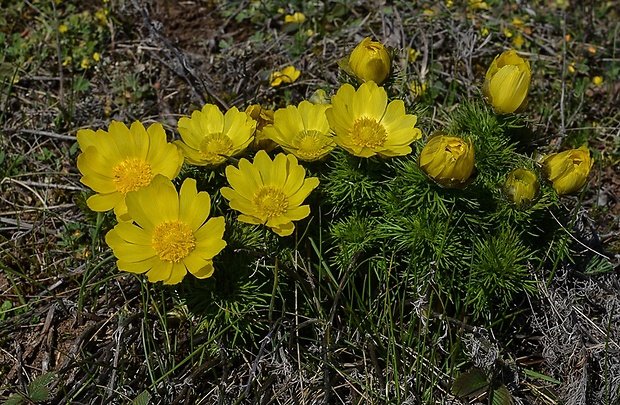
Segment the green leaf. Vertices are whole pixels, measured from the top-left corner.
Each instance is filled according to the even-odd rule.
[[[548,376],[531,370],[525,369],[523,369],[524,374],[535,379],[539,379],[556,384],[561,384],[561,381],[558,380]]]
[[[148,405],[150,401],[151,397],[150,393],[149,392],[145,390],[140,393],[131,403],[133,405]]]
[[[90,85],[90,81],[83,77],[79,76],[78,76],[74,78],[73,85],[73,89],[76,93],[80,93],[85,92],[89,89]]]
[[[510,405],[514,404],[514,402],[511,395],[505,386],[501,385],[496,389],[492,392],[492,398],[491,405]]]
[[[50,372],[38,377],[30,383],[27,387],[27,391],[28,397],[31,401],[36,402],[43,402],[47,400],[49,396],[50,391],[48,386],[53,379],[57,374],[54,372]]]
[[[5,405],[20,405],[24,403],[26,399],[23,394],[18,393],[13,395],[12,395],[2,404]]]
[[[452,386],[452,393],[458,397],[471,397],[479,395],[487,389],[490,384],[484,372],[478,369],[474,368],[460,375],[454,382]]]

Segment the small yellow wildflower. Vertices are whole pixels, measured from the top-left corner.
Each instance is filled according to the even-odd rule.
[[[575,63],[574,61],[569,64],[568,68],[567,68],[570,73],[573,74],[576,72],[576,61]]]
[[[424,9],[423,12],[424,15],[428,16],[432,16],[436,14],[436,12],[432,9]]]
[[[283,14],[285,11],[285,9],[280,7],[280,8],[277,9],[277,11],[279,14]]]
[[[446,4],[445,4],[447,8],[449,8],[453,7],[453,1],[451,0],[446,1]]]
[[[295,12],[294,14],[285,16],[285,23],[294,23],[301,24],[305,22],[306,18],[306,17],[303,13],[299,12]]]
[[[349,84],[342,85],[336,94],[332,96],[332,107],[327,110],[326,114],[330,125],[335,134],[334,140],[336,144],[355,156],[367,158],[376,155],[383,157],[405,156],[412,152],[411,144],[422,136],[420,129],[415,127],[417,116],[406,113],[403,100],[394,100],[388,103],[387,91],[382,87],[378,87],[374,81],[367,81],[360,86],[358,90]]]
[[[308,29],[307,31],[306,29],[306,34],[309,38],[310,37],[314,35],[314,31],[312,29]]]
[[[481,36],[488,36],[490,33],[489,29],[485,27],[486,28],[482,28],[481,32],[480,30]]]
[[[226,177],[231,187],[223,187],[220,191],[222,196],[228,200],[231,208],[240,212],[238,220],[242,222],[259,225],[264,224],[280,236],[287,236],[292,234],[295,228],[293,221],[301,220],[310,214],[310,205],[301,205],[306,198],[319,184],[319,179],[315,177],[306,178],[305,170],[298,162],[294,155],[278,154],[272,161],[265,151],[261,150],[257,152],[252,163],[244,158],[240,159],[238,168],[231,165],[226,167]]]
[[[232,107],[224,115],[216,105],[207,104],[199,111],[194,111],[190,117],[181,117],[178,122],[178,130],[182,139],[173,142],[183,153],[187,162],[192,165],[213,167],[224,163],[228,157],[236,156],[242,152],[253,142],[256,126],[256,122],[248,114],[239,111],[236,107]]]
[[[506,28],[504,28],[503,31],[504,36],[508,37],[506,38],[511,38],[513,35],[512,31],[510,29]]]
[[[94,16],[100,25],[105,25],[107,24],[107,20],[108,10],[104,9],[100,9],[95,12]]]
[[[163,281],[164,284],[179,284],[188,272],[200,279],[209,278],[214,272],[213,259],[226,245],[223,236],[225,228],[224,217],[208,218],[211,207],[211,200],[208,192],[197,192],[196,180],[189,178],[184,181],[178,194],[170,179],[158,174],[149,185],[127,195],[127,206],[133,222],[120,222],[104,238],[117,258],[117,266],[119,270],[139,274],[146,273],[150,282]]]
[[[80,63],[81,68],[86,70],[86,69],[90,68],[91,64],[89,58],[83,58]]]
[[[130,219],[125,201],[125,195],[148,185],[158,173],[173,180],[178,174],[183,163],[183,154],[173,145],[167,142],[163,125],[156,123],[145,129],[141,122],[135,121],[129,129],[124,123],[112,121],[107,132],[103,130],[94,131],[89,129],[78,130],[77,141],[82,152],[77,159],[77,166],[82,175],[81,182],[98,193],[87,199],[87,204],[93,211],[104,212],[113,209],[118,219],[126,221]]]
[[[264,132],[265,136],[280,145],[286,152],[294,154],[298,159],[306,161],[313,161],[321,159],[330,153],[335,145],[328,121],[325,112],[329,106],[325,104],[315,104],[304,100],[297,106],[291,105],[275,111],[273,124],[265,127]]]
[[[525,42],[524,38],[519,34],[518,34],[513,38],[512,42],[515,48],[520,49],[521,49]]]
[[[64,58],[62,62],[62,66],[66,66],[72,62],[72,57],[68,56]]]
[[[490,10],[490,8],[486,2],[481,0],[470,0],[469,3],[470,7],[475,10]]]
[[[64,24],[61,24],[58,28],[59,31],[62,35],[62,33],[66,33],[68,30],[68,26]]]
[[[603,82],[604,80],[602,76],[594,76],[592,80],[593,84],[597,86],[600,86]]]
[[[514,27],[519,28],[523,26],[524,25],[524,21],[517,17],[514,17],[511,23]]]
[[[99,62],[100,60],[100,54],[98,52],[94,52],[92,57],[95,62]]]
[[[408,47],[405,49],[408,51],[407,54],[409,62],[410,62],[414,63],[418,58],[420,56],[420,52],[412,48]]]
[[[301,72],[293,66],[288,66],[280,71],[276,71],[271,74],[270,79],[270,84],[272,87],[276,87],[283,83],[292,83],[296,81],[299,77]]]

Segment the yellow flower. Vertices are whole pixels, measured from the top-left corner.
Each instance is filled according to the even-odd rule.
[[[278,154],[272,162],[266,152],[261,150],[256,155],[252,164],[246,159],[239,160],[239,169],[232,166],[226,167],[226,176],[232,188],[222,187],[221,193],[229,202],[231,208],[242,213],[237,217],[239,221],[252,224],[264,224],[280,236],[287,236],[293,233],[294,229],[293,221],[301,220],[309,215],[311,208],[307,205],[301,205],[310,192],[319,185],[318,177],[305,178],[305,170],[298,162],[294,155]]]
[[[91,64],[89,59],[87,58],[83,58],[80,63],[80,66],[81,68],[86,70],[86,69],[90,68]]]
[[[427,88],[426,83],[419,83],[416,81],[412,81],[409,86],[415,98],[419,98],[420,97],[425,93]]]
[[[511,24],[516,27],[518,28],[523,27],[524,23],[525,22],[521,19],[517,17],[514,17]]]
[[[269,125],[273,124],[274,118],[274,110],[264,109],[259,104],[254,104],[247,107],[245,112],[251,118],[256,121],[256,129],[252,146],[252,148],[256,150],[262,149],[269,151],[273,150],[277,145],[271,140],[264,135],[264,128]]]
[[[356,46],[350,55],[348,63],[355,76],[362,81],[373,81],[379,85],[389,76],[391,68],[391,59],[385,47],[379,42],[373,41],[368,37]]]
[[[107,20],[108,10],[104,9],[100,9],[96,11],[94,15],[95,19],[99,22],[100,25],[105,25],[107,24]]]
[[[66,33],[68,30],[68,26],[64,24],[60,24],[62,25],[59,25],[58,29],[60,33]]]
[[[531,77],[531,71],[529,62],[518,56],[514,50],[509,50],[497,56],[492,63],[487,72],[484,84],[482,90],[484,95],[497,112],[503,114],[507,114],[515,112],[519,112],[525,108],[527,104],[527,98]]]
[[[513,39],[512,42],[516,49],[521,49],[525,42],[521,34],[517,34]]]
[[[119,270],[139,274],[146,273],[150,282],[162,281],[166,284],[176,284],[182,281],[188,271],[199,279],[210,277],[214,271],[212,259],[226,246],[226,242],[222,239],[225,228],[225,217],[208,218],[211,204],[210,195],[206,192],[197,192],[196,180],[187,178],[183,183],[178,194],[169,178],[159,175],[152,180],[151,184],[127,195],[127,207],[134,222],[120,222],[106,236],[106,242],[112,249],[116,257]]]
[[[93,60],[97,62],[101,61],[100,60],[100,54],[98,52],[94,52],[93,55]]]
[[[330,126],[324,111],[330,106],[323,104],[314,104],[305,100],[296,107],[290,105],[283,109],[277,110],[274,115],[273,125],[265,127],[264,131],[266,136],[280,145],[286,152],[294,154],[298,158],[305,161],[314,161],[320,159],[330,153],[334,146],[333,137],[330,132]]]
[[[542,167],[543,173],[547,180],[551,182],[554,189],[560,195],[573,193],[581,188],[585,183],[594,162],[587,147],[582,145],[582,147],[548,155],[542,161]]]
[[[519,208],[526,208],[530,206],[539,193],[540,185],[537,177],[534,172],[522,168],[518,168],[509,173],[503,185],[503,192],[506,197]]]
[[[455,187],[462,185],[468,180],[472,173],[474,168],[474,149],[471,141],[467,142],[459,137],[446,136],[439,133],[430,137],[420,154],[419,164],[424,172],[442,186]]]
[[[294,14],[285,16],[285,22],[288,23],[294,23],[301,24],[305,22],[306,18],[306,17],[303,13],[299,12],[295,12]]]
[[[68,56],[64,58],[62,62],[62,66],[66,66],[72,62],[72,58],[69,56]]]
[[[237,108],[232,106],[224,115],[216,105],[206,104],[201,111],[193,111],[191,118],[185,117],[180,118],[178,122],[178,130],[182,139],[174,142],[183,152],[188,163],[199,166],[216,166],[226,161],[227,157],[235,156],[244,151],[253,140],[256,126],[256,122],[244,112],[240,112]]]
[[[593,84],[597,86],[600,86],[603,82],[604,80],[602,76],[594,76],[592,80]]]
[[[576,71],[576,61],[575,63],[574,61],[570,63],[568,67],[568,71],[572,74],[574,74]]]
[[[77,159],[77,165],[82,175],[81,182],[98,193],[87,199],[87,204],[93,211],[104,212],[113,209],[119,220],[130,220],[125,202],[126,194],[149,185],[158,173],[172,180],[179,174],[183,161],[183,155],[175,146],[167,142],[163,126],[157,123],[153,124],[146,130],[140,121],[134,122],[129,129],[124,123],[113,121],[109,126],[107,132],[102,130],[95,131],[88,129],[78,131],[77,140],[82,152]]]
[[[408,60],[413,63],[414,62],[415,62],[420,55],[420,52],[412,48],[407,47],[406,49],[408,52]]]
[[[278,86],[283,83],[292,83],[296,81],[299,77],[301,72],[293,66],[288,66],[280,71],[276,71],[271,74],[270,79],[270,86],[274,87]]]
[[[331,127],[335,134],[334,140],[336,144],[355,156],[364,157],[369,157],[377,154],[383,157],[404,156],[412,152],[410,144],[421,137],[421,130],[415,127],[417,120],[416,115],[406,114],[403,100],[393,100],[388,104],[387,94],[383,87],[378,87],[374,81],[370,81],[361,85],[357,91],[349,84],[344,84],[332,98],[332,107],[325,112]]]
[[[477,10],[483,9],[484,10],[490,10],[490,8],[487,3],[481,0],[470,0],[469,3],[472,8],[472,9]]]

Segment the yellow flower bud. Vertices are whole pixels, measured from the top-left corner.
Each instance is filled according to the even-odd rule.
[[[590,156],[590,152],[585,145],[577,149],[572,149],[559,153],[550,154],[543,158],[542,163],[542,168],[544,176],[551,182],[554,189],[559,195],[568,194],[577,191],[584,185],[586,181],[594,161]]]
[[[442,186],[453,187],[461,186],[468,180],[472,173],[474,168],[474,149],[471,141],[467,142],[459,137],[446,136],[439,133],[430,138],[422,150],[419,159],[419,165],[424,172]]]
[[[254,136],[254,140],[251,147],[256,150],[260,150],[262,149],[268,152],[272,151],[277,147],[276,143],[266,137],[263,130],[266,126],[273,124],[274,118],[274,111],[269,109],[263,109],[259,104],[252,104],[247,107],[245,111],[248,116],[256,122],[256,128]]]
[[[368,37],[356,46],[350,55],[349,60],[349,66],[358,79],[362,81],[374,81],[377,85],[381,85],[390,74],[391,66],[391,59],[385,47],[379,42],[373,41]]]
[[[504,183],[502,191],[507,198],[519,208],[525,208],[529,207],[539,194],[540,186],[538,179],[535,173],[529,170],[518,168],[509,173]]]
[[[531,70],[529,62],[518,56],[514,50],[510,50],[501,54],[496,57],[487,71],[485,81],[482,90],[484,95],[497,112],[503,114],[507,114],[523,110],[527,104],[527,95],[531,79]]]

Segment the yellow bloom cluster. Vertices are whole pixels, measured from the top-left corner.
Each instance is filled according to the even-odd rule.
[[[224,217],[210,218],[211,198],[207,192],[197,190],[197,180],[186,178],[178,191],[172,181],[179,175],[183,164],[213,168],[229,163],[223,172],[230,187],[223,187],[219,190],[231,209],[239,212],[237,218],[239,222],[265,226],[280,236],[290,236],[295,230],[295,223],[309,216],[312,209],[304,201],[319,184],[319,177],[307,177],[305,168],[298,161],[310,162],[325,160],[336,147],[362,159],[378,156],[385,159],[409,155],[413,152],[412,144],[423,137],[415,115],[406,113],[404,101],[397,99],[389,100],[387,91],[376,83],[386,80],[390,73],[391,61],[383,45],[366,38],[351,53],[348,63],[362,83],[357,89],[350,84],[344,84],[330,98],[324,90],[317,90],[310,99],[272,111],[255,104],[240,112],[235,106],[222,113],[218,106],[209,104],[178,121],[179,140],[168,143],[163,125],[156,123],[146,128],[138,120],[129,127],[119,122],[112,122],[106,131],[78,130],[77,139],[81,152],[77,160],[82,182],[96,192],[86,202],[96,212],[114,210],[118,223],[105,237],[118,260],[117,265],[121,271],[145,274],[151,282],[179,283],[188,272],[199,278],[210,277],[214,271],[213,259],[227,246],[224,240],[225,222]],[[436,133],[428,138],[418,157],[418,165],[432,180],[443,187],[467,187],[475,171],[475,148],[471,138]],[[522,110],[526,104],[531,72],[528,64],[512,50],[496,57],[487,74],[483,90],[487,99],[498,113],[507,114]],[[582,148],[549,155],[542,162],[542,171],[559,195],[576,191],[584,185],[593,163],[587,148]],[[518,208],[527,208],[539,194],[538,178],[534,172],[518,168],[506,176],[502,191]],[[295,81],[301,73],[290,65],[271,79],[271,85]],[[255,152],[252,160],[237,157],[249,151]],[[272,157],[268,154],[278,147],[284,151]]]

